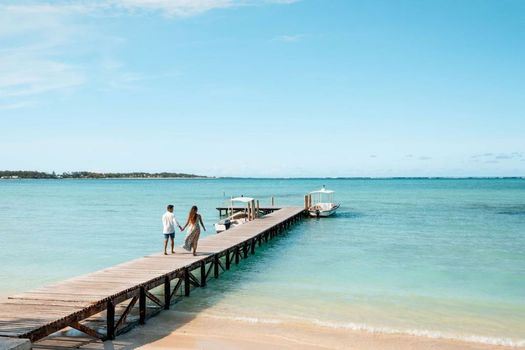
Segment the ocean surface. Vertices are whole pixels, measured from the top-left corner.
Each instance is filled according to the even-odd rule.
[[[214,288],[197,289],[193,294],[200,297],[186,299],[175,307],[186,312],[198,312],[210,317],[231,318],[248,322],[297,322],[337,328],[360,329],[372,332],[402,333],[468,340],[487,343],[525,346],[525,179],[211,179],[204,180],[0,180],[0,297],[12,294],[160,251],[162,246],[160,218],[167,203],[174,203],[176,216],[183,222],[191,205],[198,205],[208,230],[204,235],[213,234],[213,223],[219,219],[215,208],[231,196],[243,195],[257,197],[264,206],[275,195],[277,205],[302,206],[304,193],[324,186],[334,190],[341,207],[336,217],[305,220],[212,283]],[[177,234],[176,241],[180,244],[184,236]]]

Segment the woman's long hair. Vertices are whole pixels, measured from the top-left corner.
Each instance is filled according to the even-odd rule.
[[[198,210],[197,206],[192,206],[191,210],[190,211],[188,216],[187,223],[194,225],[197,222],[198,216],[197,212]]]

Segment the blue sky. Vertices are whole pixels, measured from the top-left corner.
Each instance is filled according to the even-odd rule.
[[[0,0],[0,169],[123,171],[175,171],[224,176],[524,176],[525,170],[525,1],[490,1],[210,0],[138,0],[50,1]]]

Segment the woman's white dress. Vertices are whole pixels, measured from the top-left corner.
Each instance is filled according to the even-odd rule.
[[[191,224],[188,226],[189,228],[187,236],[186,236],[184,245],[181,247],[188,251],[191,251],[192,247],[196,244],[199,238],[200,234],[200,225],[199,223],[200,219],[200,215],[197,219],[195,224]]]

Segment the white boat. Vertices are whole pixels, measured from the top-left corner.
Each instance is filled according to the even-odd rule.
[[[248,197],[237,197],[230,200],[230,206],[231,210],[229,216],[219,221],[218,223],[214,224],[215,229],[217,233],[225,231],[229,229],[243,224],[249,221],[249,206],[255,199]],[[236,203],[240,203],[244,206],[244,210],[234,212],[234,208]]]
[[[336,212],[340,205],[333,202],[334,191],[328,190],[323,185],[323,188],[317,191],[310,192],[311,203],[308,209],[310,216],[315,217],[327,217],[332,215]]]

